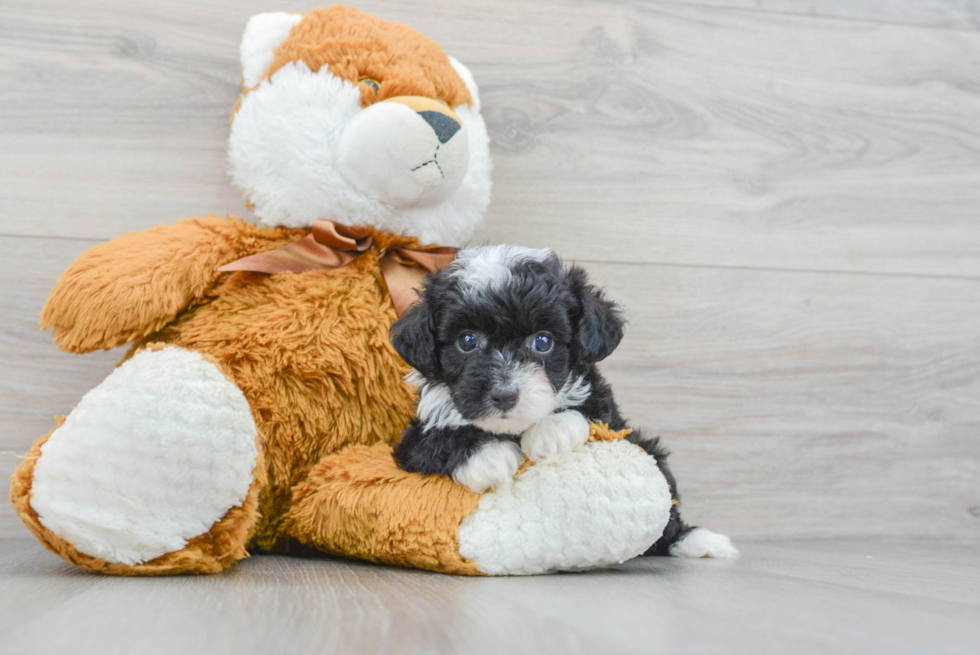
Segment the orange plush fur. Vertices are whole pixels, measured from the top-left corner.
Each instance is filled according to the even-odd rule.
[[[331,73],[355,84],[367,77],[380,84],[377,92],[369,85],[362,85],[362,106],[396,96],[421,96],[444,101],[451,107],[472,102],[471,95],[441,47],[409,26],[388,22],[359,10],[341,5],[317,9],[306,14],[303,21],[295,27],[279,48],[263,79],[270,76],[286,63],[302,61],[314,72],[327,65]]]
[[[210,217],[132,233],[88,250],[62,275],[42,313],[42,325],[54,328],[55,338],[66,351],[83,352],[134,341],[130,354],[150,344],[166,343],[206,354],[242,389],[251,406],[264,450],[268,482],[259,495],[260,518],[253,539],[254,547],[272,551],[285,536],[279,525],[290,503],[291,490],[322,457],[350,445],[389,442],[398,437],[414,412],[414,391],[401,380],[408,368],[390,345],[387,332],[396,315],[385,287],[375,251],[366,253],[344,268],[272,276],[250,272],[218,273],[217,267],[241,257],[275,248],[305,235],[310,231],[260,228],[239,220]],[[418,246],[415,239],[371,232],[379,250],[402,245]]]
[[[408,369],[389,344],[388,330],[396,315],[379,269],[378,256],[387,247],[419,245],[414,239],[372,232],[378,250],[366,253],[344,268],[274,276],[246,272],[218,273],[217,267],[242,257],[280,247],[310,232],[304,229],[261,228],[237,219],[208,216],[126,235],[87,251],[58,279],[40,318],[62,348],[76,354],[133,343],[127,357],[142,349],[172,345],[202,353],[240,387],[249,402],[258,431],[260,462],[246,501],[182,550],[136,566],[113,564],[80,553],[41,525],[29,502],[34,465],[49,434],[38,441],[13,478],[10,496],[26,524],[46,546],[83,568],[115,574],[148,574],[217,571],[246,555],[245,546],[266,552],[296,549],[300,540],[323,549],[335,543],[341,553],[348,545],[337,539],[316,544],[300,517],[320,527],[310,473],[319,461],[350,446],[393,442],[414,414],[414,391],[401,380]],[[307,13],[277,50],[266,77],[288,62],[301,61],[315,71],[326,65],[332,73],[355,84],[368,77],[380,86],[361,85],[363,105],[395,96],[414,95],[439,99],[452,108],[472,98],[441,47],[407,26],[389,23],[358,10],[340,5]],[[474,505],[457,491],[449,493],[463,516]],[[296,484],[303,509],[288,520]],[[318,469],[321,480],[334,457]],[[461,570],[468,568],[458,560],[452,566]]]
[[[478,574],[477,565],[460,557],[456,529],[481,498],[446,478],[405,473],[396,468],[389,449],[414,414],[415,392],[401,380],[409,369],[389,344],[388,331],[396,317],[377,259],[386,248],[419,246],[415,239],[371,231],[376,247],[342,268],[276,276],[247,272],[218,273],[218,267],[245,256],[275,249],[310,233],[308,229],[261,228],[238,219],[208,216],[126,235],[88,250],[58,279],[40,318],[62,348],[75,354],[132,344],[127,358],[141,350],[175,346],[201,353],[241,389],[250,405],[258,433],[259,457],[246,500],[182,549],[138,565],[114,564],[82,553],[43,526],[30,503],[34,466],[49,435],[39,439],[12,478],[11,497],[22,519],[45,546],[81,568],[120,576],[217,572],[246,556],[248,551],[294,552],[308,549],[453,573]],[[391,24],[354,9],[338,6],[309,12],[277,50],[265,77],[287,63],[301,61],[315,71],[326,64],[332,73],[355,83],[369,77],[381,86],[361,85],[362,105],[395,96],[414,95],[437,99],[454,108],[472,98],[442,49],[407,26]],[[603,427],[593,427],[593,439],[622,438]]]

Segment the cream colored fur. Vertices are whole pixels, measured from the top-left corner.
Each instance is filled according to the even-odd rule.
[[[45,528],[73,543],[78,551],[114,563],[138,564],[184,547],[188,540],[208,531],[227,511],[243,502],[251,484],[257,455],[256,430],[248,403],[240,390],[199,353],[173,348],[143,352],[123,364],[97,387],[89,392],[43,446],[35,470],[31,504]]]
[[[478,563],[481,571],[491,575],[528,575],[602,567],[620,563],[642,553],[660,536],[667,522],[671,501],[669,489],[653,458],[626,441],[590,443],[556,462],[534,464],[515,479],[510,487],[484,495],[476,508],[459,528],[459,549],[463,556]]]

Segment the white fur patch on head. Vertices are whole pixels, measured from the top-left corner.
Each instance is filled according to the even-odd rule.
[[[257,454],[255,425],[244,393],[217,368],[196,352],[171,347],[156,351],[143,351],[121,365],[109,377],[86,395],[42,447],[35,469],[30,503],[44,526],[73,545],[80,552],[114,563],[138,564],[183,548],[190,539],[206,533],[232,508],[243,504],[252,483]]]
[[[450,275],[459,280],[464,287],[477,291],[499,289],[506,285],[512,277],[512,270],[521,263],[529,260],[543,262],[554,255],[551,249],[535,249],[512,245],[485,245],[463,249],[457,252],[456,258],[449,268]]]
[[[627,441],[589,443],[558,461],[531,465],[507,488],[482,497],[476,509],[463,521],[458,530],[460,555],[480,565],[481,571],[490,575],[525,575],[588,569],[617,564],[643,553],[660,537],[669,517],[671,500],[669,488],[654,459]]]
[[[244,88],[251,88],[257,84],[274,59],[276,49],[288,36],[292,27],[302,20],[303,15],[281,12],[260,13],[251,17],[246,26],[240,46],[240,58]]]
[[[558,398],[543,368],[537,364],[527,364],[511,367],[509,382],[518,388],[518,403],[504,414],[498,413],[476,419],[472,423],[482,429],[495,434],[521,434],[531,426],[554,412],[558,406]]]
[[[453,472],[452,477],[454,481],[477,493],[482,493],[490,489],[496,490],[508,487],[524,459],[519,446],[510,440],[487,442],[461,466]]]
[[[572,409],[547,416],[526,430],[521,437],[521,449],[528,458],[535,462],[544,462],[558,459],[583,446],[588,441],[590,430],[588,420],[579,412]]]
[[[694,558],[738,558],[739,552],[732,543],[730,537],[702,528],[695,528],[689,532],[669,547],[669,555],[673,557]]]

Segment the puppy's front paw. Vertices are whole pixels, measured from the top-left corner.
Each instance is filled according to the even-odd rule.
[[[536,462],[542,462],[557,459],[583,446],[588,440],[590,431],[587,419],[579,411],[567,410],[549,416],[527,429],[523,434],[520,447],[528,458]]]
[[[508,486],[522,463],[524,458],[518,445],[512,441],[506,440],[488,442],[483,446],[462,465],[453,472],[452,477],[454,481],[477,493],[482,493],[490,489],[496,489]]]

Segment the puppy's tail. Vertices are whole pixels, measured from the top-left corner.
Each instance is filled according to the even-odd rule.
[[[727,536],[702,528],[686,525],[680,514],[680,498],[675,479],[667,464],[669,452],[658,437],[649,437],[639,430],[635,429],[626,439],[641,447],[655,459],[658,467],[668,483],[673,501],[668,522],[661,536],[642,556],[667,556],[691,558],[711,557],[716,558],[735,558],[740,554]]]

